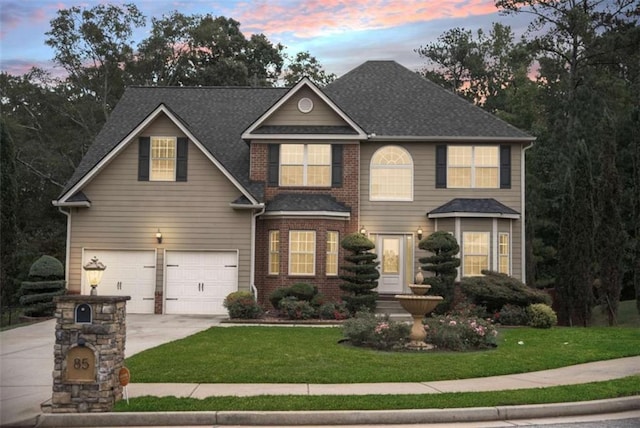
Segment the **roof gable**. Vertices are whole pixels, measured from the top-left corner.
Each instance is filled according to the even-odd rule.
[[[342,110],[307,78],[303,78],[279,100],[252,123],[242,134],[242,139],[299,139],[302,135],[306,139],[319,139],[334,138],[359,140],[367,138],[365,132]]]

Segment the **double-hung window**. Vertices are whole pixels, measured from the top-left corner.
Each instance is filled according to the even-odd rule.
[[[280,186],[287,186],[331,187],[331,145],[327,144],[282,144],[280,147]]]
[[[316,231],[297,231],[293,230],[289,232],[289,275],[315,275],[315,259],[316,235]]]
[[[150,181],[175,181],[176,171],[177,139],[174,137],[151,137],[150,175]]]
[[[275,275],[279,274],[280,256],[280,232],[277,230],[273,230],[269,232],[269,249],[268,270],[269,275]]]
[[[489,242],[489,232],[463,232],[463,276],[478,276],[482,275],[482,270],[489,270],[489,251],[490,247]]]
[[[500,233],[499,236],[498,250],[499,264],[498,268],[500,273],[503,273],[509,275],[510,273],[510,240],[509,233]]]
[[[338,244],[339,236],[339,232],[335,231],[327,231],[326,254],[326,276],[337,276],[338,272],[338,260],[339,242]]]
[[[500,169],[499,146],[449,146],[447,157],[447,187],[452,188],[500,188]]]

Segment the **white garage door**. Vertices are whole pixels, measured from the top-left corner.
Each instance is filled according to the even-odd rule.
[[[85,250],[83,266],[95,256],[107,267],[104,272],[102,280],[97,288],[98,295],[107,296],[131,296],[131,300],[127,301],[127,313],[154,314],[154,303],[156,276],[156,254],[154,250]],[[89,294],[90,288],[83,273],[83,294]]]
[[[238,251],[166,251],[166,293],[165,314],[226,314],[227,310],[223,306],[223,301],[228,294],[237,290],[238,270]]]

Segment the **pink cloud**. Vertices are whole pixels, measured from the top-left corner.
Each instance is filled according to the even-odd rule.
[[[261,32],[271,35],[289,33],[301,38],[312,38],[320,35],[337,34],[352,31],[384,29],[396,26],[448,18],[460,18],[495,13],[497,9],[492,0],[450,0],[445,2],[438,0],[413,0],[399,1],[377,0],[313,0],[302,2],[244,2],[236,4],[228,13],[243,24],[243,29],[248,32]]]

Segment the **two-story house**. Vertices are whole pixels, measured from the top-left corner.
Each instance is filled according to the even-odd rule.
[[[382,276],[377,291],[382,294],[406,293],[423,254],[417,242],[437,229],[452,232],[461,245],[459,276],[478,275],[484,268],[502,272],[524,280],[524,153],[534,138],[394,62],[370,60],[321,89],[305,78],[292,88],[227,87],[129,87],[55,204],[67,217],[67,277],[69,292],[89,294],[81,267],[96,255],[107,267],[97,293],[104,295],[131,295],[128,311],[135,313],[225,314],[222,302],[226,295],[235,290],[252,290],[263,303],[275,288],[299,282],[315,283],[326,296],[340,297],[338,276],[344,255],[339,242],[347,233],[362,231],[375,242]]]

